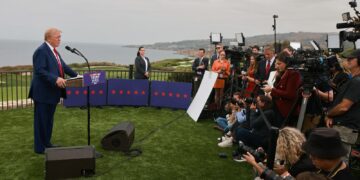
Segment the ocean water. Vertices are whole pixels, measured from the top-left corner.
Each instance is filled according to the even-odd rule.
[[[104,44],[78,43],[66,42],[62,42],[58,50],[60,54],[66,63],[81,63],[85,62],[81,57],[68,51],[64,47],[67,45],[73,48],[75,48],[82,52],[87,59],[91,62],[101,62],[103,61],[126,65],[133,64],[137,53],[138,48],[132,48],[124,47],[120,45]],[[0,66],[31,65],[32,63],[32,57],[33,53],[37,47],[41,45],[42,41],[34,41],[12,40],[0,40]],[[169,58],[185,58],[186,56],[177,54],[173,51],[156,50],[150,49],[146,49],[145,55],[149,58],[151,62],[157,61]]]

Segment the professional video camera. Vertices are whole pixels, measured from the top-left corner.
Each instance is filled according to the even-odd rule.
[[[345,41],[347,40],[348,41],[354,42],[360,39],[360,14],[358,10],[356,9],[357,5],[357,4],[356,0],[354,0],[349,2],[349,5],[354,9],[356,16],[352,17],[351,17],[349,12],[343,13],[342,16],[343,21],[345,21],[345,23],[337,23],[336,27],[338,28],[336,29],[350,28],[354,28],[350,31],[340,31],[340,35],[339,33],[340,38],[340,42],[341,44]]]
[[[243,51],[242,47],[234,47],[230,49],[228,46],[224,46],[224,49],[226,54],[226,58],[231,60],[230,61],[230,62],[233,68],[238,69],[239,69],[241,61],[242,62],[244,62],[247,55],[247,54],[251,54],[247,51]]]
[[[311,92],[317,81],[318,80],[324,81],[327,82],[328,80],[329,75],[330,71],[329,68],[329,64],[334,61],[335,56],[327,57],[323,56],[319,46],[318,45],[315,41],[311,41],[311,43],[315,48],[315,50],[299,50],[294,53],[294,58],[290,58],[288,59],[289,63],[288,69],[292,69],[299,70],[303,78],[303,84],[304,92]]]
[[[251,153],[254,157],[255,158],[256,162],[262,162],[266,159],[266,155],[263,149],[259,149],[255,150],[250,147],[245,145],[242,141],[239,141],[239,147],[234,151],[233,156],[234,157],[242,156],[242,155],[247,153],[247,152]]]

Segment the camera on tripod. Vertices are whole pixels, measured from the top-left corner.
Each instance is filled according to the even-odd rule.
[[[340,39],[340,46],[342,47],[344,41],[350,41],[355,43],[359,38],[360,40],[360,14],[358,10],[356,9],[357,5],[357,4],[356,0],[354,0],[349,2],[349,5],[354,9],[356,16],[352,17],[351,17],[349,12],[343,13],[342,16],[343,21],[346,21],[343,23],[337,23],[336,25],[337,29],[352,28],[354,28],[350,31],[340,31],[339,35]]]
[[[248,152],[253,155],[257,163],[258,162],[262,162],[266,159],[266,155],[263,149],[259,149],[255,150],[250,147],[245,145],[242,141],[239,141],[239,147],[233,153],[233,157],[240,156],[247,153]]]
[[[242,62],[244,62],[245,58],[248,53],[249,52],[243,51],[242,47],[237,47],[229,48],[228,46],[224,46],[224,49],[226,54],[226,58],[229,59],[230,59],[230,63],[232,67],[238,70],[239,70],[240,64]]]
[[[329,65],[330,63],[334,61],[335,56],[327,57],[323,56],[321,51],[320,48],[314,40],[311,44],[314,46],[315,50],[299,50],[295,51],[294,56],[294,58],[292,58],[288,57],[288,60],[289,64],[288,69],[294,69],[299,71],[303,78],[303,84],[304,92],[311,92],[317,81],[318,80],[320,79],[327,82],[329,75],[330,70]]]

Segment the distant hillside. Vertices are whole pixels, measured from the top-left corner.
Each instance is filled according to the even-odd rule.
[[[199,48],[203,48],[211,50],[214,48],[210,43],[209,39],[205,40],[187,40],[176,42],[161,42],[149,45],[144,45],[145,48],[155,49],[168,50],[178,51],[191,50],[195,50]],[[314,40],[319,43],[322,48],[326,48],[326,39],[327,33],[322,33],[300,32],[293,32],[287,33],[277,34],[277,41],[282,41],[287,40],[291,42],[301,42],[304,48],[311,48],[309,41]],[[265,45],[273,44],[274,38],[274,34],[270,34],[266,35],[260,35],[249,37],[245,37],[245,41],[246,47],[254,45],[264,46]],[[224,39],[223,43],[226,47],[231,42],[235,41],[235,39]],[[130,47],[138,47],[137,45],[135,46],[127,46]]]

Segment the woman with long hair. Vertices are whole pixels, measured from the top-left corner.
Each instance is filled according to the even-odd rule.
[[[276,114],[279,125],[280,126],[284,124],[284,120],[289,116],[292,121],[286,122],[285,126],[294,126],[296,122],[294,119],[298,115],[300,111],[300,107],[296,104],[295,112],[291,111],[292,107],[296,101],[298,97],[298,90],[302,83],[301,76],[299,72],[292,69],[288,69],[288,64],[289,66],[290,60],[289,55],[285,52],[281,52],[276,58],[275,67],[276,71],[275,80],[274,86],[265,85],[262,89],[264,92],[270,94],[275,105],[274,110]]]
[[[137,56],[135,59],[135,79],[148,79],[149,77],[150,68],[151,68],[150,62],[148,57],[145,57],[145,48],[141,46],[141,47],[138,48]]]
[[[308,155],[302,150],[302,146],[306,140],[303,134],[297,129],[289,127],[285,127],[279,131],[279,135],[277,140],[276,149],[274,168],[274,172],[272,172],[274,176],[276,171],[276,175],[284,177],[289,176],[296,177],[299,173],[308,171],[313,172],[317,170],[310,159]],[[264,172],[269,170],[265,168],[258,165],[252,155],[248,153],[248,154],[243,155],[247,162],[254,166],[259,173],[263,175],[269,173]]]
[[[218,77],[214,86],[215,92],[215,103],[219,109],[221,106],[221,101],[223,97],[225,82],[225,81],[228,77],[230,74],[230,63],[226,58],[225,50],[224,52],[223,50],[219,52],[219,59],[215,60],[212,66],[212,71],[218,73]]]
[[[255,74],[257,70],[258,66],[257,60],[256,59],[254,55],[250,55],[249,60],[250,58],[250,63],[248,68],[247,69],[246,75],[243,76],[242,79],[247,82],[246,88],[244,93],[244,97],[249,97],[253,95],[254,88],[256,87],[255,80]]]

